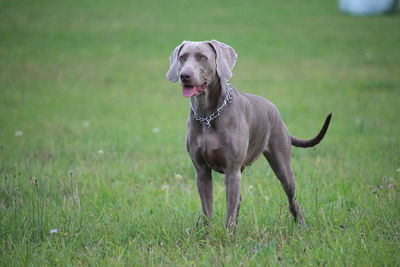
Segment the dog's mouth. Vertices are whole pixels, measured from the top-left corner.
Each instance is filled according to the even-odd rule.
[[[183,84],[182,89],[182,93],[184,97],[189,97],[196,96],[202,94],[204,90],[205,90],[207,86],[207,82],[204,82],[202,85],[198,86],[187,84]]]

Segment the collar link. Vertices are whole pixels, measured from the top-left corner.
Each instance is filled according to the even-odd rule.
[[[222,112],[231,100],[233,96],[233,87],[228,83],[227,82],[227,87],[226,94],[225,98],[222,104],[211,114],[205,117],[202,117],[198,115],[193,107],[191,100],[190,102],[190,107],[195,119],[209,128],[211,127],[211,123],[219,117]]]

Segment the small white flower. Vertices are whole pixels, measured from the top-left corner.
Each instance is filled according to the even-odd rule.
[[[18,136],[22,136],[23,135],[23,131],[18,130],[16,131],[15,131],[14,135],[18,137]]]
[[[100,155],[104,154],[104,151],[103,150],[99,150],[98,153]]]
[[[161,188],[161,190],[163,190],[168,191],[169,189],[169,185],[165,184],[163,184]]]
[[[155,133],[157,133],[161,130],[157,127],[153,127],[155,128],[152,128],[152,132]]]
[[[90,125],[90,121],[88,120],[84,120],[82,123],[82,124],[84,127],[88,127]]]
[[[253,189],[253,185],[250,185],[249,188],[249,190]]]
[[[55,234],[59,232],[59,230],[57,229],[51,229],[50,232],[50,234]]]
[[[76,204],[80,204],[80,199],[78,195],[74,195],[73,197],[74,201]]]
[[[182,175],[178,174],[175,174],[175,179],[180,181],[181,180],[183,179]]]

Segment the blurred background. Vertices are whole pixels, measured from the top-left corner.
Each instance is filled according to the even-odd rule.
[[[293,164],[298,178],[299,196],[311,225],[325,227],[324,218],[329,222],[342,223],[331,211],[357,210],[357,213],[341,215],[355,234],[366,223],[371,231],[386,235],[372,225],[386,225],[391,232],[399,229],[394,219],[400,204],[388,193],[384,209],[364,193],[398,186],[399,173],[400,91],[400,14],[397,8],[389,14],[374,16],[354,16],[340,11],[345,2],[312,0],[230,1],[216,0],[190,1],[178,0],[120,1],[74,1],[0,1],[0,200],[4,262],[19,264],[24,260],[52,264],[47,256],[50,250],[58,262],[75,262],[77,253],[84,263],[98,263],[99,258],[124,262],[127,258],[144,264],[148,256],[155,265],[162,261],[147,250],[150,240],[156,240],[151,249],[165,252],[164,256],[172,263],[197,261],[198,254],[168,256],[178,245],[171,236],[178,235],[201,213],[195,185],[193,168],[185,149],[186,120],[189,109],[188,100],[182,97],[179,85],[170,83],[165,77],[169,64],[168,58],[174,48],[184,40],[198,41],[216,39],[233,47],[239,55],[231,83],[238,89],[266,97],[277,105],[292,134],[304,138],[312,137],[319,130],[326,115],[333,111],[333,120],[326,138],[316,150],[294,150]],[[277,219],[287,223],[287,217],[276,217],[285,200],[280,186],[264,161],[260,160],[246,174],[243,193],[249,204],[243,208],[246,214],[254,210],[266,225],[274,225]],[[365,251],[358,235],[341,243],[355,252],[346,255],[326,249],[321,252],[324,257],[339,261],[355,259],[361,264],[379,263],[383,258],[390,265],[397,261],[388,255],[399,248],[393,236]],[[224,213],[224,189],[222,177],[217,175],[215,193],[217,225],[222,224]],[[48,230],[64,225],[66,244],[49,238]],[[113,249],[125,246],[142,252],[128,256]],[[291,255],[293,249],[287,244],[287,258],[308,256],[302,249]],[[323,206],[314,208],[316,192],[320,192]],[[220,250],[218,234],[209,249]],[[262,205],[266,195],[271,200],[267,212]],[[351,221],[361,217],[360,213],[372,216],[358,223]],[[250,230],[243,238],[261,239]],[[244,218],[244,225],[255,225],[250,216]],[[31,240],[30,250],[24,250],[24,240]],[[244,245],[243,258],[253,249]],[[384,224],[380,211],[392,223]],[[110,243],[93,243],[89,240],[106,240]],[[80,243],[68,239],[72,234]],[[372,237],[364,242],[375,244]],[[270,264],[280,259],[272,256]],[[39,242],[41,248],[33,252]],[[314,240],[320,240],[318,231]]]
[[[384,16],[366,17],[356,17],[340,14],[336,0],[323,3],[317,1],[300,2],[292,1],[218,1],[214,2],[166,1],[116,1],[111,4],[107,1],[17,1],[1,1],[1,106],[2,139],[14,134],[14,130],[52,127],[55,121],[58,129],[75,130],[70,124],[88,120],[96,127],[107,123],[106,132],[124,131],[135,132],[129,139],[137,141],[147,137],[145,129],[163,125],[183,138],[182,130],[187,113],[187,101],[181,98],[178,86],[167,82],[164,75],[168,68],[168,58],[173,48],[183,40],[203,40],[216,39],[232,46],[239,55],[232,82],[239,89],[268,97],[280,107],[283,114],[291,117],[287,124],[296,123],[306,114],[312,118],[303,121],[316,127],[314,119],[318,122],[330,111],[352,111],[352,117],[362,116],[361,106],[378,107],[370,94],[378,94],[384,98],[385,92],[397,93],[399,89],[399,30],[399,13]],[[385,105],[388,113],[393,114],[396,105]],[[53,135],[52,131],[43,131],[43,135]],[[292,129],[302,134],[302,129]]]

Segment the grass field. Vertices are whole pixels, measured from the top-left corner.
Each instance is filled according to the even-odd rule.
[[[317,265],[400,266],[400,13],[376,17],[354,17],[338,13],[336,1],[235,1],[79,1],[21,1],[0,1],[0,265],[5,266],[73,266],[77,265],[130,266],[164,265],[213,266]],[[297,176],[298,199],[309,227],[302,230],[292,221],[283,190],[265,160],[260,159],[245,171],[242,181],[242,201],[240,223],[235,232],[227,232],[223,226],[225,214],[225,192],[222,175],[214,174],[215,215],[208,228],[196,223],[201,211],[192,164],[184,148],[188,101],[181,96],[181,88],[165,79],[170,52],[183,40],[204,40],[217,39],[234,47],[239,56],[231,83],[240,90],[261,95],[277,105],[291,133],[301,138],[310,138],[319,130],[326,115],[333,111],[333,120],[327,136],[316,149],[293,149],[293,168]]]

